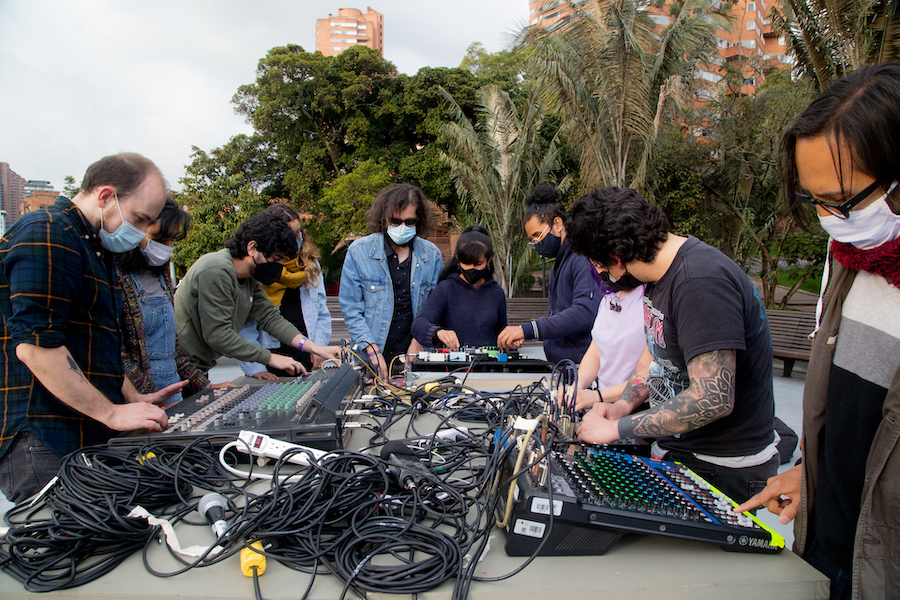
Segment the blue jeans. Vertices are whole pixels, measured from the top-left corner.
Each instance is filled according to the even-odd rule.
[[[61,462],[61,458],[41,444],[36,435],[30,431],[21,431],[16,436],[4,456],[0,458],[0,489],[8,500],[18,504],[37,493],[58,473]]]
[[[731,468],[720,466],[703,461],[697,458],[691,453],[679,451],[669,451],[664,460],[681,462],[712,485],[740,504],[765,488],[767,479],[776,475],[780,461],[778,453],[767,462],[757,466],[741,468]]]
[[[137,300],[141,308],[147,353],[151,369],[151,374],[155,387],[160,390],[181,380],[177,368],[175,357],[176,329],[174,308],[167,294],[153,296],[147,295],[145,290],[138,277],[132,274],[130,278],[136,293]],[[183,399],[180,391],[169,399],[169,404]],[[159,276],[161,286],[165,289],[165,280]]]
[[[832,563],[826,556],[824,551],[813,535],[812,540],[808,543],[807,548],[802,557],[812,566],[828,577],[831,581],[831,600],[850,600],[851,596],[851,574]]]

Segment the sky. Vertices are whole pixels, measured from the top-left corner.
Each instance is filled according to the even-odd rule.
[[[508,47],[515,32],[528,22],[528,0],[458,0],[438,3],[433,0],[372,0],[371,5],[323,0],[153,0],[0,0],[0,160],[25,179],[48,180],[61,191],[67,174],[80,181],[88,165],[106,155],[128,150],[144,154],[158,164],[172,188],[178,190],[194,145],[207,151],[225,144],[234,135],[253,131],[241,115],[236,114],[230,100],[240,85],[254,83],[257,64],[271,48],[292,43],[314,52],[316,19],[337,13],[339,8],[373,9],[384,15],[384,56],[402,73],[413,75],[422,67],[457,67],[471,42],[480,42],[491,53]]]

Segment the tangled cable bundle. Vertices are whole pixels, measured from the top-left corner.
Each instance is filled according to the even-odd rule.
[[[364,598],[367,591],[413,594],[425,592],[455,577],[454,598],[465,598],[477,563],[485,551],[502,497],[516,473],[499,476],[513,447],[508,421],[544,405],[548,395],[534,386],[503,394],[485,394],[449,382],[431,387],[427,393],[392,390],[362,417],[372,433],[371,446],[358,452],[334,451],[302,468],[291,461],[299,451],[288,451],[263,473],[251,463],[247,471],[236,469],[247,455],[231,450],[243,442],[228,438],[200,438],[188,445],[156,441],[131,450],[121,446],[84,448],[64,458],[58,480],[33,507],[20,504],[5,517],[11,526],[0,551],[0,567],[36,593],[80,586],[110,571],[134,552],[143,548],[143,562],[149,573],[165,577],[220,562],[259,540],[265,556],[309,576],[306,598],[318,574],[329,573],[343,584],[342,597],[351,591]],[[203,490],[216,490],[225,498],[227,530],[202,556],[187,557],[155,542],[161,529],[129,514],[137,505],[179,527],[207,524],[194,513]],[[161,569],[158,558],[163,546],[181,567]],[[428,414],[429,431],[423,431],[421,416]],[[389,435],[402,423],[405,428],[400,436]]]

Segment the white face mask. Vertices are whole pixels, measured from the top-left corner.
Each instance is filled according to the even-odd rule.
[[[850,211],[848,219],[843,219],[833,215],[819,216],[820,223],[827,233],[835,240],[842,243],[849,244],[863,250],[871,249],[893,240],[900,236],[900,215],[895,214],[887,203],[886,198],[898,184],[896,180],[889,188],[887,192],[869,206],[863,209]]]
[[[171,257],[175,247],[163,244],[154,240],[148,240],[147,248],[140,248],[149,265],[156,267],[164,265]]]

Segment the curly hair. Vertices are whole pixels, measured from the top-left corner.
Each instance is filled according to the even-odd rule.
[[[283,217],[265,211],[241,223],[233,236],[224,243],[234,258],[242,258],[248,255],[247,244],[251,241],[256,241],[257,249],[267,258],[277,251],[289,258],[297,256],[297,247],[295,234]]]
[[[897,178],[900,171],[900,152],[896,146],[900,136],[900,62],[890,62],[860,69],[832,83],[791,123],[781,140],[780,154],[783,178],[790,214],[803,226],[807,225],[809,211],[795,193],[799,188],[796,160],[796,143],[798,139],[822,136],[834,137],[838,152],[844,148],[850,150],[852,167],[872,177],[885,189]],[[895,191],[889,200],[896,213],[900,207],[900,191]],[[840,156],[835,156],[836,166],[840,164]]]
[[[394,184],[381,190],[366,213],[367,225],[371,233],[383,233],[387,230],[389,219],[396,213],[401,211],[411,204],[415,204],[417,217],[416,234],[423,239],[432,232],[433,222],[432,208],[424,193],[419,187],[409,184]]]
[[[548,184],[540,184],[534,188],[525,200],[525,208],[524,221],[528,222],[532,217],[537,216],[539,221],[545,225],[550,224],[558,217],[565,221],[568,215],[559,200],[560,196],[560,192],[555,186]]]
[[[566,224],[567,239],[573,252],[581,254],[598,263],[608,266],[615,264],[618,258],[624,263],[635,261],[650,263],[656,258],[660,244],[668,238],[668,219],[660,207],[650,203],[634,190],[629,188],[607,187],[594,190],[580,197],[572,204]]]
[[[183,240],[187,235],[193,220],[191,215],[177,205],[171,195],[167,195],[163,208],[154,223],[159,223],[159,232],[152,238],[161,243]],[[168,263],[157,267],[149,264],[139,246],[130,251],[116,255],[116,261],[119,267],[123,272],[130,273],[146,270],[156,274],[161,274],[168,271],[169,267]]]
[[[483,227],[476,224],[464,229],[457,242],[454,254],[440,273],[438,281],[442,281],[452,274],[458,271],[460,262],[468,264],[473,264],[483,257],[489,260],[485,273],[485,277],[492,277],[494,272],[494,264],[491,260],[494,256],[492,241],[487,230]]]
[[[314,242],[302,227],[301,224],[300,231],[303,237],[303,241],[299,249],[298,258],[298,267],[305,271],[306,275],[306,286],[313,289],[318,283],[318,279],[321,273],[321,268],[318,261],[321,257],[321,252]],[[263,212],[279,216],[289,223],[296,220],[300,222],[300,217],[297,211],[285,203],[280,201],[272,203]]]

